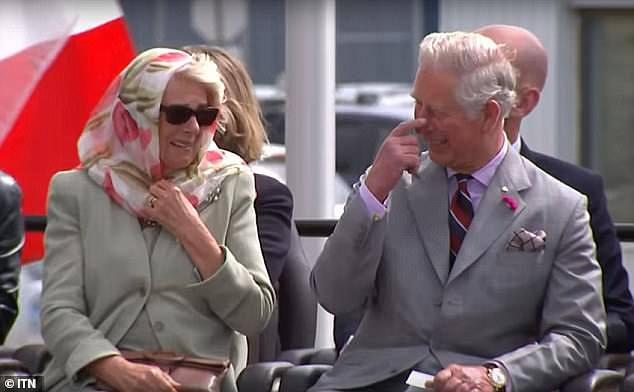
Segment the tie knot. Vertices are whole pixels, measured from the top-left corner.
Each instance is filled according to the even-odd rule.
[[[473,178],[470,174],[469,174],[458,173],[453,176],[455,177],[458,184],[463,183]]]
[[[456,179],[459,190],[467,194],[468,195],[467,181],[474,178],[469,174],[456,173],[454,176]]]

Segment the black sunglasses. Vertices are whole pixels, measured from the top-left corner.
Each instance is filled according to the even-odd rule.
[[[214,107],[202,107],[194,110],[187,106],[175,104],[173,105],[160,105],[160,111],[165,113],[167,122],[174,125],[178,125],[186,123],[192,116],[195,116],[197,121],[200,126],[210,126],[214,121],[218,115],[219,109]]]

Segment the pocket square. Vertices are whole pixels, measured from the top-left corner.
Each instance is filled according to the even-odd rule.
[[[545,248],[546,234],[542,229],[535,232],[528,231],[524,227],[519,230],[513,232],[513,236],[507,245],[506,250],[525,251],[532,252],[539,251]]]

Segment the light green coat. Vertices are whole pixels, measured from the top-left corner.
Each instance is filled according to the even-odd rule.
[[[246,335],[257,334],[266,325],[274,305],[274,291],[268,277],[259,244],[253,202],[255,195],[253,174],[246,170],[223,180],[219,197],[200,211],[202,219],[226,252],[225,262],[213,276],[202,282],[197,279],[192,262],[173,235],[163,229],[159,234],[152,252],[148,254],[141,228],[136,218],[120,207],[82,171],[75,170],[56,174],[50,185],[48,204],[48,223],[45,235],[46,248],[42,300],[42,331],[46,345],[54,357],[44,373],[45,389],[72,390],[87,384],[91,379],[81,370],[93,360],[119,352],[116,347],[145,306],[162,349],[203,357],[229,357],[233,365],[223,386],[223,392],[236,391],[235,376],[246,364]]]

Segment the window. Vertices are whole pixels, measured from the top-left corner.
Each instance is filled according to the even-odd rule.
[[[634,71],[634,8],[624,10],[581,10],[582,21],[581,32],[582,93],[582,161],[584,165],[601,173],[604,177],[609,207],[615,222],[634,222],[634,169]]]

